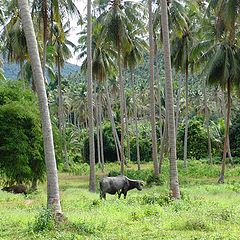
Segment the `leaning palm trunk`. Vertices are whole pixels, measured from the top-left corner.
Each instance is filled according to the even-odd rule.
[[[203,92],[204,96],[204,100],[205,116],[205,122],[207,130],[208,140],[208,149],[209,163],[211,164],[213,163],[212,158],[212,153],[211,138],[210,134],[209,117],[209,112],[207,104],[206,87],[206,81],[204,84]]]
[[[121,55],[121,48],[119,40],[117,46],[118,58],[117,56],[118,66],[119,79],[120,91],[120,109],[121,127],[121,147],[120,151],[121,167],[121,175],[125,174],[124,173],[124,165],[125,161],[124,150],[124,139],[125,123],[125,119],[124,102],[124,82],[122,76],[122,72]]]
[[[96,186],[95,165],[95,156],[94,135],[94,127],[93,106],[93,93],[92,72],[92,26],[91,5],[91,0],[88,0],[87,3],[87,66],[88,86],[87,102],[88,106],[88,114],[89,134],[89,148],[90,166],[89,187],[89,191],[94,192],[96,191]]]
[[[177,162],[176,155],[176,143],[174,114],[174,110],[173,95],[172,76],[171,67],[170,50],[169,35],[168,21],[167,8],[167,2],[166,0],[162,0],[161,3],[161,17],[163,41],[164,59],[165,68],[166,86],[166,97],[167,109],[168,113],[166,115],[168,118],[168,134],[170,153],[169,159],[170,161],[170,187],[171,193],[173,198],[178,199],[180,198],[180,194],[178,178]]]
[[[155,111],[155,103],[154,84],[154,51],[153,32],[153,27],[152,18],[153,20],[152,13],[152,1],[150,0],[148,0],[149,22],[149,35],[150,55],[150,103],[151,121],[151,125],[152,131],[151,129],[152,141],[152,156],[154,168],[154,175],[157,176],[159,175],[159,167],[157,157],[157,141],[156,130]]]
[[[218,179],[218,183],[224,183],[225,171],[226,157],[227,149],[229,134],[230,119],[231,103],[230,83],[230,80],[228,80],[227,87],[227,97],[228,95],[227,104],[227,112],[226,123],[225,132],[224,147],[223,152],[222,165],[221,169],[220,178]]]
[[[184,144],[184,169],[188,168],[187,167],[187,155],[188,139],[188,104],[189,106],[188,101],[189,103],[188,94],[188,59],[186,62],[186,74],[185,72],[186,80],[185,92],[186,100],[186,110],[185,123],[185,127]]]
[[[19,5],[23,28],[25,34],[33,72],[33,77],[35,81],[39,102],[40,111],[42,127],[43,128],[44,148],[45,159],[47,174],[47,202],[48,208],[50,208],[58,215],[62,215],[59,193],[58,179],[56,163],[51,122],[50,119],[50,115],[48,106],[48,102],[45,88],[44,79],[42,71],[38,48],[32,21],[27,0],[18,0],[18,5]]]
[[[136,141],[137,157],[138,170],[142,169],[141,168],[140,161],[140,156],[139,139],[139,135],[137,119],[137,113],[136,98],[135,85],[134,79],[133,70],[131,70],[131,82],[133,94],[133,103],[134,119],[135,127]]]

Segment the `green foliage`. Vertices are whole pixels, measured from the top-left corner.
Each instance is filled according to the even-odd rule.
[[[32,239],[44,240],[49,239],[128,239],[229,239],[239,240],[240,199],[238,178],[239,172],[239,165],[226,171],[232,174],[227,176],[225,185],[215,184],[219,173],[219,165],[211,166],[203,161],[190,161],[191,167],[188,171],[180,171],[180,178],[182,200],[173,201],[169,196],[169,182],[161,186],[146,187],[141,191],[133,190],[129,193],[127,199],[118,198],[109,194],[106,201],[99,200],[99,193],[89,193],[88,188],[88,177],[84,176],[78,177],[63,173],[59,174],[59,183],[62,199],[64,214],[67,218],[67,223],[56,225],[48,209],[40,207],[45,203],[46,185],[41,184],[37,193],[29,195],[27,199],[23,196],[10,194],[6,192],[0,191],[0,226],[1,238],[8,240],[17,238],[25,240]],[[106,164],[106,170],[119,170],[119,164],[115,163]],[[152,163],[142,164],[142,168],[151,171]],[[217,169],[214,177],[214,171],[210,174],[203,174],[211,168]],[[166,160],[163,167],[164,176],[168,171]],[[190,182],[182,182],[183,176],[188,178]],[[136,165],[129,164],[129,167],[136,168]],[[99,171],[97,176],[101,176]]]
[[[32,228],[34,232],[48,231],[53,229],[55,226],[55,222],[52,210],[51,209],[43,208],[42,208],[39,213],[35,218],[34,224],[30,225],[30,228]]]
[[[17,183],[28,182],[34,180],[42,180],[45,172],[42,133],[38,109],[34,95],[28,90],[24,90],[22,84],[17,82],[3,82],[0,87],[0,133],[1,137],[0,142],[0,174],[5,177],[7,182],[11,184],[15,182]]]
[[[208,155],[208,139],[207,132],[206,128],[204,124],[204,119],[201,117],[195,117],[190,120],[189,119],[188,134],[188,158],[198,159],[202,158],[206,158]],[[184,143],[185,125],[181,124],[179,127],[177,139],[177,151],[178,157],[179,159],[183,159],[184,147]],[[216,151],[216,141],[215,143],[213,138],[212,141],[212,149],[213,155]]]
[[[140,131],[139,143],[140,157],[142,162],[148,162],[152,160],[152,146],[151,139],[146,137],[145,138],[141,135],[145,133],[142,133]],[[135,137],[131,137],[130,141],[131,151],[131,160],[134,162],[138,161],[137,160],[137,150],[136,141],[136,137],[134,136]]]
[[[141,205],[154,204],[158,204],[159,206],[163,206],[168,205],[173,201],[170,196],[169,193],[165,193],[167,192],[163,193],[157,194],[159,193],[151,194],[146,194],[141,197],[139,202]]]
[[[113,162],[117,161],[117,156],[114,139],[113,137],[112,130],[110,122],[105,122],[103,126],[103,136],[104,148],[104,152],[105,162]],[[83,146],[82,153],[84,160],[84,161],[89,163],[89,140],[87,135],[86,135],[83,141]],[[95,141],[95,159],[97,159],[98,150],[97,147],[97,139],[96,132],[94,137]]]
[[[230,138],[231,153],[233,157],[240,157],[240,112],[237,112],[234,117],[232,121],[232,124],[230,128],[229,138]]]

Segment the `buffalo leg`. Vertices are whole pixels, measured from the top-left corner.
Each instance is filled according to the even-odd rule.
[[[106,200],[106,193],[103,193],[101,190],[100,195],[101,200],[102,198]]]
[[[120,199],[121,195],[122,192],[120,191],[116,192],[118,193],[118,199]]]

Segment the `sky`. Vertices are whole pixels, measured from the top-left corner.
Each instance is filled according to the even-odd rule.
[[[72,19],[71,22],[71,29],[70,34],[68,38],[68,40],[69,40],[75,44],[77,44],[78,39],[77,32],[78,34],[81,30],[81,26],[78,26],[77,23],[76,19]],[[86,10],[87,0],[74,0],[75,4],[79,10],[82,16],[86,15]],[[67,61],[71,63],[73,63],[71,64],[81,65],[81,60],[78,60],[76,54],[73,53],[73,57]]]

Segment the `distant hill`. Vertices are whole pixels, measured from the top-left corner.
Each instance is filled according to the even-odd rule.
[[[7,79],[13,79],[13,80],[18,78],[18,74],[20,70],[19,66],[18,64],[10,63],[5,62],[3,65],[4,75]],[[80,70],[80,66],[75,65],[70,63],[65,63],[65,65],[63,69],[62,70],[62,75],[64,76],[68,76],[68,75],[73,73],[81,71]]]

